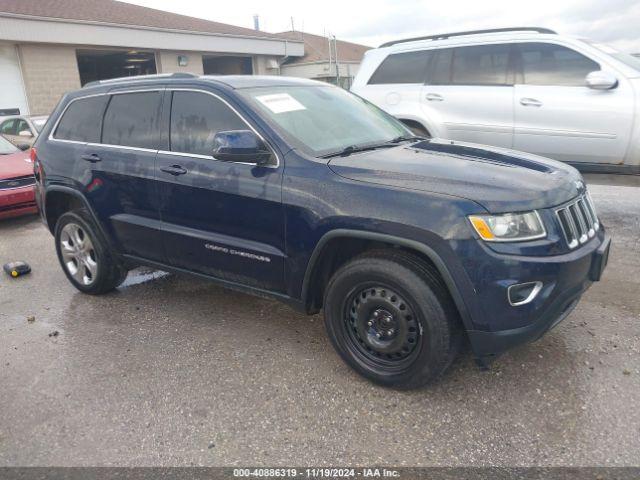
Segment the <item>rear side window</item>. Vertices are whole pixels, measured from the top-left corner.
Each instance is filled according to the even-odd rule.
[[[522,83],[532,85],[573,86],[584,86],[586,77],[589,73],[602,69],[599,64],[571,49],[559,45],[540,43],[525,43],[519,45]]]
[[[16,121],[15,119],[11,119],[4,122],[0,125],[0,133],[10,135],[15,135],[15,129]]]
[[[23,131],[28,131],[32,133],[30,128],[28,124],[25,120],[20,119],[17,124],[15,128],[16,135]]]
[[[172,99],[170,130],[170,141],[171,151],[178,152],[212,156],[214,147],[213,139],[218,131],[245,130],[249,128],[243,120],[221,100],[209,94],[193,92],[174,91]]]
[[[102,139],[103,144],[124,146],[151,149],[156,149],[158,145],[158,139],[160,115],[161,96],[160,92],[142,92],[138,93],[117,94],[113,95],[105,114]]]
[[[69,104],[58,125],[53,137],[57,139],[96,143],[100,141],[100,132],[104,108],[108,100],[108,96],[102,95],[76,100]]]
[[[479,46],[462,47],[453,49],[453,55],[451,69],[451,83],[457,85],[505,85],[509,83],[509,69],[510,45],[477,45]]]
[[[368,84],[421,84],[424,82],[426,69],[431,53],[428,51],[419,51],[394,54],[390,55],[384,60],[371,77]]]

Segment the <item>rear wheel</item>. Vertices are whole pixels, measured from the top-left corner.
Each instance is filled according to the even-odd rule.
[[[115,258],[106,244],[98,234],[87,213],[83,210],[77,210],[63,214],[58,220],[55,229],[55,236],[57,255],[64,272],[72,284],[80,291],[91,294],[101,294],[112,290],[122,283],[126,277],[127,271]]]
[[[382,251],[360,257],[346,264],[335,273],[327,287],[325,299],[325,322],[329,336],[336,350],[349,365],[365,377],[383,385],[401,388],[413,388],[426,384],[441,375],[456,355],[461,341],[462,334],[457,312],[451,301],[449,294],[438,275],[418,259],[408,254]]]

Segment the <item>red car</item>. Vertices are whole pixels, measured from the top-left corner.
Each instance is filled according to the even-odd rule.
[[[0,219],[14,217],[29,214],[37,213],[37,207],[35,201],[35,181],[32,161],[28,152],[24,152],[0,135]]]

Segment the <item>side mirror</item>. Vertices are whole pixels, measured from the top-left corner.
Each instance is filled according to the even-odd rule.
[[[18,136],[22,137],[29,138],[33,137],[33,133],[28,130],[23,130],[18,133]]]
[[[618,85],[618,81],[616,77],[612,74],[608,72],[604,71],[596,71],[589,73],[586,77],[585,82],[587,87],[591,89],[598,90],[608,90],[616,88]]]
[[[231,131],[223,131],[217,132],[214,138],[214,147],[213,156],[218,159],[224,161],[254,163],[258,165],[263,165],[268,164],[272,157],[272,153],[261,139],[252,130],[235,130]]]
[[[32,147],[28,144],[24,143],[19,143],[15,145],[17,146],[16,147],[22,151],[26,151],[30,149]]]

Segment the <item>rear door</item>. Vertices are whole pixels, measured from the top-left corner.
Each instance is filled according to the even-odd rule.
[[[357,93],[361,94],[367,99],[392,115],[403,120],[413,120],[424,124],[420,110],[420,97],[426,74],[426,70],[430,57],[430,52],[425,50],[397,53],[387,56],[370,78],[366,86],[359,88]]]
[[[16,123],[15,130],[15,137],[11,140],[16,144],[24,144],[33,145],[36,137],[36,132],[33,132],[27,121],[23,119],[18,119]],[[24,134],[24,136],[20,134]]]
[[[586,74],[603,69],[599,63],[579,52],[564,46],[550,43],[533,42],[518,44],[518,72],[514,98],[515,120],[515,133],[514,148],[564,161],[612,164],[621,163],[624,159],[631,136],[634,110],[634,93],[632,87],[624,77],[618,76],[619,86],[610,90],[592,90],[585,86]]]
[[[15,145],[17,140],[16,128],[18,123],[18,118],[11,118],[13,119],[8,119],[0,123],[0,134],[4,136],[4,137]]]
[[[213,276],[228,281],[272,291],[284,291],[284,218],[281,200],[282,165],[274,152],[274,164],[260,166],[252,162],[238,163],[221,161],[212,157],[215,132],[233,130],[253,130],[252,126],[222,97],[209,91],[177,89],[173,91],[167,90],[164,125],[168,133],[165,150],[158,153],[158,174],[161,200],[160,204],[165,252],[169,263],[176,267]]]
[[[116,240],[118,249],[123,253],[155,261],[163,261],[163,248],[161,243],[158,192],[156,182],[155,165],[158,146],[163,89],[120,91],[111,92],[102,123],[101,141],[88,143],[83,155],[88,171],[82,180],[88,197],[100,219]]]
[[[512,60],[512,50],[510,44],[495,44],[458,47],[437,50],[429,64],[426,83],[422,89],[421,104],[426,116],[441,127],[439,136],[450,139],[510,148],[513,142],[513,100],[514,90],[511,66]]]

